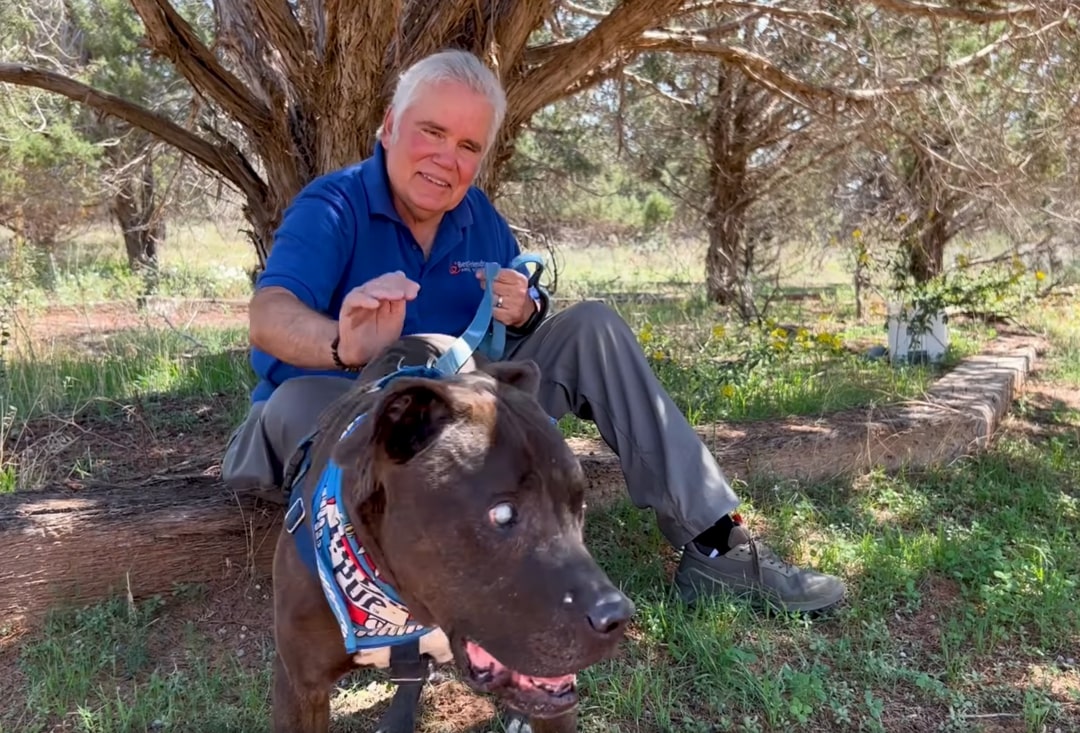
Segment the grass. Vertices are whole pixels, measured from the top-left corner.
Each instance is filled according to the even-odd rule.
[[[1080,614],[1076,606],[1080,570],[1080,402],[1042,400],[1035,391],[1012,406],[1018,424],[984,454],[932,471],[894,475],[875,473],[829,484],[755,483],[737,486],[745,514],[782,555],[845,577],[850,603],[822,620],[759,614],[733,599],[717,599],[690,611],[669,593],[672,555],[649,514],[624,501],[592,509],[587,530],[589,547],[639,607],[634,626],[619,658],[583,672],[583,733],[897,731],[1048,733],[1080,730]],[[259,578],[241,588],[183,587],[170,594],[135,600],[118,597],[88,607],[55,609],[41,630],[0,654],[10,661],[8,683],[0,682],[0,732],[266,731],[272,642]],[[693,422],[783,418],[920,396],[937,374],[931,367],[895,367],[865,358],[864,349],[885,339],[878,317],[859,323],[850,317],[850,295],[840,283],[809,279],[794,284],[819,295],[780,306],[764,327],[741,328],[704,302],[689,253],[642,251],[568,253],[568,296],[620,292],[634,297],[609,298],[633,330],[661,381]],[[223,395],[238,420],[251,385],[242,327],[231,328],[164,330],[146,326],[86,342],[34,340],[19,332],[9,350],[0,402],[0,452],[28,420],[62,412],[112,419],[146,395]],[[1026,325],[1048,334],[1053,345],[1040,376],[1047,388],[1080,390],[1080,306],[1073,300],[1023,314]],[[381,675],[359,674],[344,681],[335,698],[338,731],[367,730],[364,707],[387,694]],[[976,350],[995,332],[985,325],[957,323],[950,362]],[[0,453],[0,493],[22,486],[17,457]],[[53,298],[77,304],[109,293],[95,285]],[[423,732],[464,730],[428,715]],[[567,434],[589,433],[591,425],[564,419]],[[237,623],[224,609],[251,614]],[[481,721],[470,732],[500,730]]]
[[[146,394],[168,393],[180,396],[223,392],[243,396],[254,385],[247,359],[247,330],[238,326],[233,328],[190,329],[180,332],[158,328],[144,327],[122,331],[104,340],[90,351],[76,344],[48,343],[26,348],[7,361],[5,377],[9,390],[5,407],[26,419],[62,411],[82,411],[95,405],[109,413],[115,405]]]
[[[131,274],[122,255],[120,235],[115,226],[95,225],[82,232],[75,239],[57,244],[51,253],[25,253],[17,260],[23,274],[20,297],[25,304],[40,308],[47,304],[75,305],[122,300],[132,301],[143,292],[144,285],[140,278]],[[207,221],[190,224],[171,222],[167,230],[167,237],[159,253],[160,275],[156,292],[166,296],[192,298],[247,298],[250,293],[249,271],[257,262],[253,248],[238,235],[236,223]],[[0,253],[7,240],[0,229]]]
[[[1080,413],[1061,415],[1069,429],[1052,441],[1013,435],[984,456],[923,476],[867,476],[855,483],[800,487],[745,486],[751,521],[767,521],[777,545],[849,580],[850,604],[825,620],[759,616],[734,600],[719,599],[690,611],[667,593],[666,547],[649,516],[625,502],[592,513],[587,540],[604,568],[630,593],[639,607],[635,628],[619,659],[597,666],[583,674],[583,731],[809,731],[1000,730],[979,726],[1005,719],[1017,731],[1075,730],[1080,721],[1080,680],[1065,660],[1080,649],[1080,615],[1074,603],[1080,581],[1080,555],[1074,539],[1080,528]],[[53,616],[41,638],[24,647],[18,661],[27,682],[26,708],[18,730],[45,731],[47,722],[67,718],[78,731],[184,730],[265,731],[268,641],[256,646],[257,660],[220,657],[212,667],[201,663],[215,642],[210,628],[169,628],[171,599],[153,598],[131,607],[118,600]],[[161,634],[181,637],[180,665],[160,659]],[[342,696],[366,690],[372,678],[364,675],[343,688]]]

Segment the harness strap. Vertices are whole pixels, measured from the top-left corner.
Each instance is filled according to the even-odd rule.
[[[305,566],[313,575],[317,575],[317,564],[313,533],[313,529],[310,522],[306,521],[308,514],[304,503],[303,488],[303,481],[311,462],[310,451],[316,432],[312,432],[302,441],[293,454],[284,476],[284,485],[290,488],[284,519],[284,527],[289,534],[293,535],[296,547]]]
[[[413,640],[404,643],[391,646],[389,668],[391,681],[398,684],[419,683],[426,681],[426,665],[419,651],[419,640]]]

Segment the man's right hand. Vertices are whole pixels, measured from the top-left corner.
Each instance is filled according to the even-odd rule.
[[[367,363],[385,348],[400,338],[404,325],[407,301],[415,299],[420,289],[419,284],[407,278],[403,272],[395,271],[375,278],[351,290],[345,297],[340,310],[338,323],[339,335],[338,355],[345,364],[352,366],[361,366]]]

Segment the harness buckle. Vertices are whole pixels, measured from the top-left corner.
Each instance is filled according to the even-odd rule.
[[[419,640],[411,640],[411,641],[391,647],[389,670],[391,681],[397,684],[422,683],[427,680],[428,672],[428,666],[425,655],[419,654]]]
[[[292,502],[287,510],[284,518],[285,528],[288,533],[293,534],[301,525],[306,516],[306,512],[302,494]]]

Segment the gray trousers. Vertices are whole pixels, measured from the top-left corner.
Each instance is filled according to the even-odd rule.
[[[654,375],[629,327],[612,309],[599,302],[583,302],[556,313],[526,338],[508,339],[506,360],[535,360],[542,374],[538,400],[549,415],[557,419],[569,413],[595,423],[603,439],[619,457],[631,500],[638,508],[654,510],[661,531],[675,547],[682,547],[724,515],[735,510],[739,501],[717,463]],[[350,378],[318,376],[293,378],[280,385],[268,400],[253,404],[248,416],[231,436],[222,464],[222,479],[236,490],[280,488],[284,469],[296,445],[313,430],[322,411],[357,383]],[[429,357],[437,357],[454,338],[438,336],[413,336],[401,340],[363,369],[362,380],[370,381],[398,369],[404,356],[406,365],[425,364]],[[462,370],[474,369],[483,359],[475,356]]]

